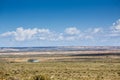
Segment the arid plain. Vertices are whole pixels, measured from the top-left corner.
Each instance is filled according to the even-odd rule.
[[[60,50],[34,51],[26,51],[28,52],[20,51],[14,51],[8,52],[10,51],[5,52],[1,51],[0,54],[0,80],[119,80],[120,78],[120,50],[118,49],[113,49],[109,50],[68,50]],[[39,79],[42,77],[43,77],[43,79]]]

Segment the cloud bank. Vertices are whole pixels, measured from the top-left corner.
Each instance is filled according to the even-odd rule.
[[[96,42],[99,41],[99,42],[101,41],[102,42],[107,41],[112,38],[116,39],[114,38],[118,37],[116,38],[120,37],[120,19],[118,20],[114,23],[113,24],[113,25],[106,30],[102,28],[98,27],[89,29],[87,29],[84,31],[81,30],[76,27],[69,27],[65,29],[64,30],[61,34],[61,32],[52,31],[52,30],[41,28],[43,29],[37,28],[32,28],[32,29],[30,28],[26,29],[22,27],[18,27],[15,31],[11,31],[5,32],[1,34],[0,35],[1,38],[5,38],[5,37],[9,38],[8,37],[16,41],[25,41],[34,40],[43,41],[41,40],[46,41],[82,41],[86,40],[95,42],[96,40]]]

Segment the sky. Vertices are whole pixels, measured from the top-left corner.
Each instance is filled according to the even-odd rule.
[[[0,0],[0,47],[28,47],[47,46],[120,46],[120,0]]]

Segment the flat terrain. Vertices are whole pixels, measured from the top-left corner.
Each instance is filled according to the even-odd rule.
[[[120,80],[120,58],[119,51],[79,51],[52,51],[50,52],[27,52],[5,53],[1,53],[0,58],[0,80],[32,80],[32,76],[33,77],[37,75],[42,75],[49,78],[51,80]],[[39,62],[29,62],[29,59],[32,59],[39,60]],[[33,80],[38,80],[36,79],[35,79]],[[46,80],[48,80],[47,78]]]

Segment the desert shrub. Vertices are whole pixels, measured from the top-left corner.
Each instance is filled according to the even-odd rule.
[[[31,80],[50,80],[50,78],[48,76],[44,75],[36,75],[32,77]]]
[[[39,62],[39,60],[35,59],[28,59],[28,62]]]
[[[120,72],[118,72],[117,73],[120,77]]]
[[[9,78],[5,80],[20,80],[20,79],[13,77],[9,77]]]

